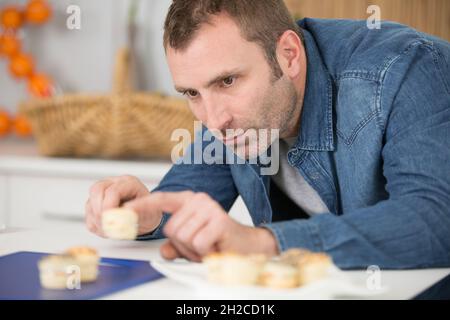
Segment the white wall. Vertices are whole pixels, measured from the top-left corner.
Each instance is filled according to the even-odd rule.
[[[43,26],[33,27],[25,27],[22,35],[26,53],[29,52],[35,57],[37,69],[50,75],[62,88],[64,92],[106,92],[110,90],[114,55],[117,48],[126,43],[126,22],[130,0],[49,0],[55,12],[52,20]],[[166,12],[172,0],[140,0],[140,10],[137,16],[138,31],[135,44],[138,70],[136,86],[142,90],[158,90],[171,94],[175,94],[165,60],[162,44],[163,24]],[[4,107],[12,112],[16,110],[17,104],[28,96],[25,81],[18,81],[10,77],[5,59],[0,59],[0,106]],[[65,9],[72,4],[78,5],[81,9],[81,30],[69,30],[66,26],[66,20],[68,16]],[[26,0],[0,0],[0,8],[9,3],[24,4]]]

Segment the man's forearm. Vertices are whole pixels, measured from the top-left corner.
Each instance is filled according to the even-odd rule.
[[[439,267],[450,265],[450,238],[446,230],[450,230],[450,221],[447,213],[427,200],[417,198],[411,199],[406,198],[401,200],[384,201],[374,206],[360,209],[350,213],[340,216],[332,214],[321,214],[307,220],[293,220],[264,225],[275,235],[280,250],[285,250],[292,247],[302,247],[310,250],[327,252],[332,256],[335,263],[342,268],[365,268],[371,265],[377,265],[382,268],[391,268],[395,269],[404,268]]]

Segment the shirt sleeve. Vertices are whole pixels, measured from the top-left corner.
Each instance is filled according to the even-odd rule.
[[[317,215],[307,220],[293,220],[267,224],[263,226],[270,230],[276,237],[280,251],[293,247],[302,247],[315,251],[323,251],[329,253],[340,268],[365,268],[371,265],[393,269],[435,267],[450,267],[450,97],[449,84],[450,70],[442,54],[430,43],[419,45],[412,58],[402,57],[393,65],[385,79],[401,75],[401,81],[397,91],[390,101],[384,96],[384,110],[388,110],[385,115],[384,144],[382,151],[383,173],[387,182],[385,188],[389,195],[388,199],[369,207],[362,208],[339,215],[328,213]],[[448,60],[450,53],[448,45],[445,53]]]

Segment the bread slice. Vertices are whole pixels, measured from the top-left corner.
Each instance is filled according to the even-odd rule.
[[[77,262],[80,268],[81,272],[81,282],[92,282],[96,280],[98,276],[98,267],[100,259],[98,254],[96,250],[92,248],[88,247],[83,247],[73,247],[66,250],[65,253],[73,257]]]
[[[333,264],[331,257],[324,253],[316,253],[301,249],[290,249],[285,252],[280,256],[279,261],[297,268],[299,276],[299,285],[306,285],[311,283],[322,279],[327,276]]]
[[[99,272],[98,267],[100,259],[95,249],[87,247],[74,247],[67,249],[62,255],[49,255],[43,258],[38,262],[38,266],[41,286],[48,289],[69,289],[70,285],[69,281],[74,280],[83,283],[92,282],[96,280]],[[79,278],[73,278],[74,276]]]
[[[288,264],[276,261],[270,261],[265,264],[262,270],[259,280],[259,284],[263,286],[274,288],[293,288],[299,286],[299,276],[297,268],[294,267]]]
[[[76,259],[69,255],[50,255],[43,258],[38,262],[39,273],[41,286],[48,289],[68,289],[68,281],[71,274],[71,267],[78,266]]]
[[[264,255],[260,254],[254,254],[246,255],[229,252],[215,253],[206,256],[203,260],[207,267],[207,278],[211,283],[226,285],[258,285],[273,288],[293,288],[309,284],[322,279],[327,276],[333,264],[331,259],[326,253],[314,253],[310,251],[302,249],[290,249],[278,256],[271,259]]]
[[[215,253],[206,256],[203,260],[207,267],[208,273],[208,280],[213,283],[231,286],[240,285],[254,285],[258,283],[259,277],[262,269],[267,259],[266,255],[257,254],[245,255],[229,252],[223,253]]]
[[[133,240],[137,238],[138,232],[138,216],[133,210],[125,208],[115,208],[113,209],[109,209],[102,213],[102,228],[104,233],[108,238],[120,240]]]

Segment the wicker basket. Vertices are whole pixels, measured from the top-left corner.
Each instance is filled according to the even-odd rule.
[[[128,49],[122,49],[118,53],[116,62],[112,94],[103,96],[73,95],[66,95],[45,99],[36,99],[24,102],[19,106],[20,110],[30,120],[38,145],[40,153],[47,156],[77,157],[124,158],[169,158],[173,147],[177,142],[169,141],[173,130],[177,128],[184,128],[189,130],[192,136],[194,118],[187,105],[185,100],[173,97],[165,97],[159,94],[143,93],[132,92],[129,77],[130,55]]]

